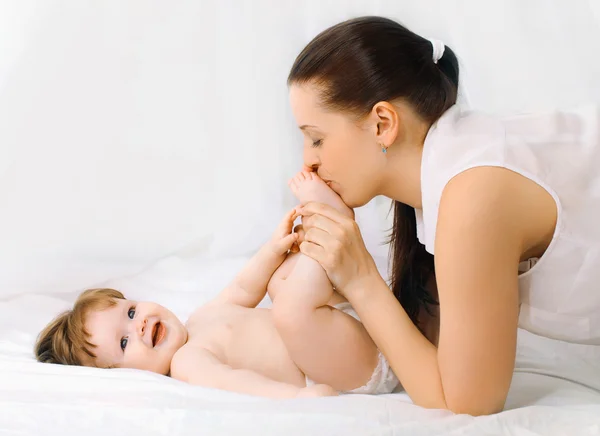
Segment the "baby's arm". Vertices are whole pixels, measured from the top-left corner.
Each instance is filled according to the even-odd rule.
[[[266,294],[267,285],[275,271],[283,262],[291,246],[297,239],[297,235],[292,232],[293,223],[297,215],[296,209],[288,212],[276,230],[271,240],[261,247],[234,279],[232,283],[225,288],[217,298],[218,301],[249,307],[254,307],[259,304]]]
[[[171,377],[200,386],[257,396],[280,399],[300,397],[337,395],[329,386],[320,385],[303,388],[289,384],[276,381],[250,370],[240,369],[234,369],[220,361],[215,354],[206,349],[190,348],[178,352],[171,365]]]

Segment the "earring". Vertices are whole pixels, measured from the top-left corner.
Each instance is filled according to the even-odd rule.
[[[387,148],[383,143],[380,144],[381,146],[382,151],[384,154],[387,153]]]

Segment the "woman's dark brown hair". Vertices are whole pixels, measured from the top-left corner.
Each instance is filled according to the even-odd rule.
[[[430,41],[412,32],[395,21],[381,17],[362,17],[340,23],[322,32],[311,41],[296,58],[288,78],[288,85],[310,83],[319,86],[322,105],[331,110],[345,112],[360,117],[368,115],[376,103],[401,99],[410,104],[421,118],[432,124],[449,108],[456,102],[459,73],[458,61],[452,50],[446,46],[442,58],[435,64],[432,58],[433,50]],[[425,288],[434,271],[433,258],[418,241],[416,231],[416,219],[414,209],[402,203],[394,201],[394,222],[390,240],[392,261],[391,286],[394,294],[415,324],[419,327],[418,318],[422,308],[431,314],[431,305],[436,305],[437,301]]]

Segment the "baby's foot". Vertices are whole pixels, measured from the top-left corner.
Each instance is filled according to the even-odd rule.
[[[314,201],[330,205],[340,212],[354,219],[354,213],[343,201],[340,196],[327,185],[319,176],[312,172],[301,171],[289,181],[289,186],[294,194],[302,204]]]

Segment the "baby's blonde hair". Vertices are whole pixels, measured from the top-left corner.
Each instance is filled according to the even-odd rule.
[[[96,356],[92,351],[96,346],[89,341],[90,335],[85,326],[87,316],[91,311],[107,309],[117,304],[117,299],[126,299],[121,292],[108,288],[97,288],[87,290],[80,294],[74,304],[73,308],[59,315],[51,322],[46,327],[39,335],[35,347],[35,354],[38,361],[45,363],[49,363],[84,366],[94,366]]]

